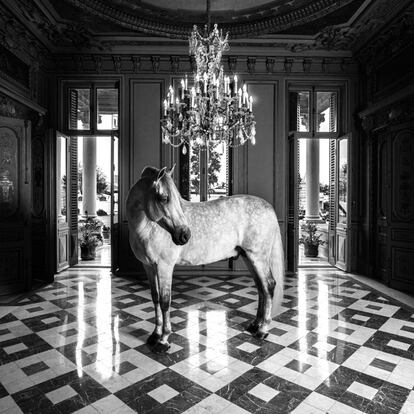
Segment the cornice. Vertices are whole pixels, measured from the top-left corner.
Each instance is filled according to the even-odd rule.
[[[55,56],[55,67],[51,70],[60,74],[67,73],[78,73],[81,67],[82,74],[106,74],[110,75],[117,74],[138,74],[143,75],[155,73],[165,75],[189,73],[193,72],[191,56],[172,53],[170,54],[124,54],[120,55],[108,54],[83,54],[71,55],[61,54]],[[319,74],[354,75],[358,72],[358,63],[348,57],[299,56],[293,57],[272,55],[260,56],[253,54],[248,56],[232,54],[223,56],[222,61],[225,71],[231,73],[235,72],[251,76],[275,74],[311,74],[315,75]]]

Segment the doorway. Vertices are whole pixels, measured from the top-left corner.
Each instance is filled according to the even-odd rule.
[[[298,267],[321,266],[329,266],[328,256],[329,254],[329,239],[328,235],[330,214],[329,195],[330,191],[329,168],[329,139],[321,139],[299,138],[298,141],[298,200],[298,219],[297,234],[299,246],[298,261]]]
[[[78,254],[78,265],[85,267],[111,267],[112,237],[111,231],[114,216],[118,214],[118,201],[117,197],[118,191],[118,160],[114,137],[108,136],[79,136],[77,140],[78,163],[77,174],[78,185],[77,192],[78,230],[79,245]],[[95,253],[91,255],[85,245],[88,239]]]
[[[71,266],[92,267],[110,267],[114,272],[117,268],[118,228],[118,138],[115,132],[110,136],[86,136],[70,137],[57,133],[57,167],[56,171],[57,193],[57,265],[56,270],[59,272]]]
[[[298,267],[319,267],[334,266],[344,271],[348,271],[349,237],[349,168],[348,150],[350,134],[335,139],[318,138],[305,138],[292,134],[289,138],[289,180],[288,255],[288,270],[295,273]],[[306,243],[311,239],[318,247],[316,254],[306,254]]]

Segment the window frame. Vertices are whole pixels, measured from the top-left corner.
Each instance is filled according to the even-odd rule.
[[[344,118],[343,113],[344,104],[343,102],[344,96],[342,92],[343,86],[337,84],[317,85],[319,86],[305,84],[294,83],[296,84],[290,84],[288,88],[288,97],[291,92],[309,92],[309,119],[310,131],[308,132],[293,130],[289,131],[289,133],[301,138],[329,138],[336,139],[342,135],[343,123]],[[337,127],[335,132],[320,132],[316,131],[316,125],[317,119],[316,115],[317,111],[316,104],[317,106],[317,92],[335,92],[337,95],[337,104],[336,125]],[[292,115],[288,112],[288,121]]]
[[[63,101],[60,102],[62,110],[59,130],[70,136],[98,136],[96,135],[110,136],[113,132],[119,130],[120,112],[120,85],[119,81],[96,81],[74,80],[62,80],[62,95]],[[97,89],[118,89],[118,124],[116,129],[98,129],[97,108]],[[90,89],[90,128],[81,130],[79,129],[71,129],[69,121],[70,117],[69,89]]]

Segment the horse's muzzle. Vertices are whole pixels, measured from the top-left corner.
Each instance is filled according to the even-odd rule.
[[[172,238],[174,243],[178,245],[184,245],[187,243],[191,236],[191,232],[189,228],[187,227],[180,227],[173,233]]]

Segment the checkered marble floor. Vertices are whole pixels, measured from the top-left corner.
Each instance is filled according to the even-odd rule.
[[[0,413],[179,413],[197,414],[276,413],[414,413],[414,311],[362,284],[342,272],[330,270],[301,270],[297,276],[286,276],[284,299],[278,316],[272,321],[270,333],[266,340],[258,341],[243,330],[247,322],[255,313],[257,297],[252,278],[244,276],[222,277],[175,277],[171,313],[173,331],[170,350],[165,354],[153,354],[144,342],[153,328],[154,316],[148,283],[111,276],[108,269],[73,269],[58,275],[54,283],[31,294],[0,314]]]

